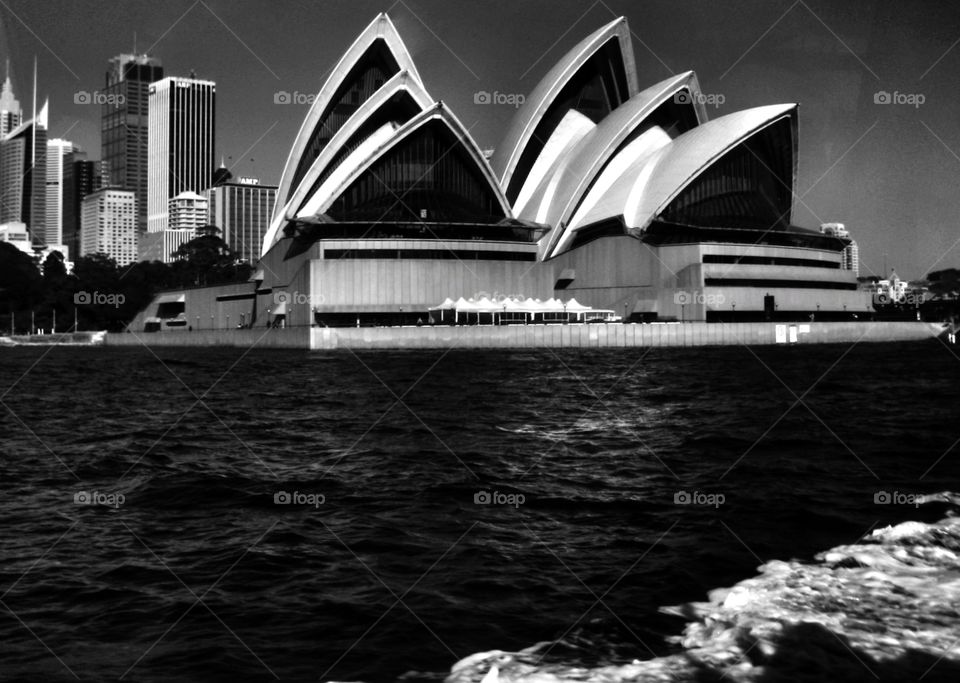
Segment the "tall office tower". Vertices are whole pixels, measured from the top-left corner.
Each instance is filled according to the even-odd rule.
[[[47,141],[45,208],[46,222],[44,238],[45,244],[64,244],[63,214],[64,200],[64,173],[65,167],[71,164],[74,153],[78,151],[71,141],[56,138]]]
[[[20,222],[25,223],[33,243],[44,242],[46,227],[45,211],[46,207],[47,103],[45,103],[34,119],[20,124],[0,140],[0,223]]]
[[[9,60],[7,60],[6,67],[6,77],[0,92],[0,138],[4,137],[22,123],[22,112],[19,102],[13,94],[12,85],[9,74]]]
[[[80,256],[81,220],[81,206],[85,197],[102,188],[110,186],[109,173],[105,162],[85,160],[83,152],[78,151],[71,155],[72,161],[64,164],[62,226],[64,243],[74,257]]]
[[[207,190],[205,194],[209,199],[209,217],[208,222],[221,230],[220,236],[238,255],[243,260],[254,265],[259,259],[263,238],[269,228],[270,220],[276,199],[277,186],[261,185],[256,178],[241,178],[237,183],[227,182]]]
[[[118,265],[125,266],[135,262],[137,258],[137,218],[135,193],[133,191],[104,188],[83,198],[81,214],[81,255],[104,253],[116,260]]]
[[[210,187],[214,165],[215,107],[215,82],[190,78],[168,77],[149,86],[149,153],[147,227],[148,232],[162,231],[169,227],[169,200],[186,191],[198,193]]]
[[[101,159],[111,168],[111,185],[135,191],[137,197],[138,215],[138,234],[145,233],[147,222],[148,153],[149,84],[163,79],[163,70],[160,60],[144,54],[120,54],[109,61],[101,108]]]

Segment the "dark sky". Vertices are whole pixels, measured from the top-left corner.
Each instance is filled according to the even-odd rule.
[[[74,93],[102,88],[107,59],[136,46],[161,58],[167,75],[196,75],[217,81],[217,149],[237,175],[253,175],[277,183],[289,147],[307,110],[307,104],[274,104],[276,92],[314,94],[342,52],[379,11],[388,11],[410,49],[431,96],[446,101],[484,148],[496,146],[514,110],[510,105],[474,105],[476,91],[525,94],[568,49],[594,29],[623,14],[630,20],[641,88],[688,69],[696,70],[705,93],[724,97],[723,105],[709,108],[712,117],[752,106],[786,102],[800,102],[800,159],[794,224],[815,228],[821,221],[844,221],[861,246],[861,274],[882,274],[884,259],[904,278],[918,278],[935,269],[960,266],[960,4],[949,1],[811,0],[654,0],[636,1],[492,0],[485,2],[435,0],[309,2],[305,0],[0,0],[0,55],[9,56],[16,95],[29,110],[32,62],[38,58],[40,96],[50,98],[50,135],[69,138],[99,159],[99,107],[74,103]],[[922,104],[875,104],[879,90]]]

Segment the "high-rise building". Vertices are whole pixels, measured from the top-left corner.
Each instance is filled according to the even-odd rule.
[[[851,240],[849,245],[844,248],[841,257],[842,268],[844,269],[853,271],[855,275],[859,276],[859,248],[857,243],[855,240]]]
[[[73,156],[78,150],[71,141],[56,138],[47,141],[46,154],[46,163],[45,218],[46,222],[43,240],[46,244],[64,244],[63,216],[64,200],[64,169],[72,163]]]
[[[163,79],[163,70],[160,60],[144,54],[120,54],[109,61],[101,108],[101,158],[111,170],[111,182],[115,186],[136,192],[138,211],[138,234],[145,232],[147,221],[149,84]]]
[[[276,199],[277,186],[259,184],[259,180],[252,178],[240,178],[237,183],[229,182],[211,188],[205,193],[209,198],[209,223],[221,229],[220,237],[237,253],[239,258],[252,264],[259,260],[261,246],[265,235],[269,228],[271,217]]]
[[[194,192],[184,191],[169,201],[169,230],[188,230],[192,232],[191,239],[196,235],[196,230],[207,223],[209,202],[205,196]]]
[[[215,110],[215,82],[192,78],[168,77],[149,86],[149,149],[147,227],[148,233],[169,229],[169,200],[186,191],[198,193],[210,187],[214,164]]]
[[[845,270],[849,270],[853,271],[855,275],[859,276],[859,248],[857,242],[850,237],[849,232],[843,223],[834,223],[822,223],[820,229],[821,233],[838,237],[848,240],[848,244],[843,250],[841,254],[841,268]]]
[[[44,242],[46,227],[46,168],[47,146],[47,115],[48,105],[45,103],[34,119],[20,124],[0,140],[0,223],[21,222],[26,225],[33,242]]]
[[[81,219],[81,255],[85,256],[96,253],[104,253],[115,259],[118,265],[125,266],[135,262],[137,258],[137,222],[136,199],[134,191],[105,188],[88,195],[82,200]]]
[[[175,260],[174,253],[182,246],[196,237],[198,228],[208,223],[209,201],[205,196],[194,192],[184,191],[168,201],[168,209],[167,228],[162,230],[149,231],[140,238],[139,251],[139,260],[157,261],[168,263]]]
[[[22,123],[22,112],[19,101],[16,98],[13,93],[11,80],[9,74],[9,59],[6,65],[6,77],[0,92],[0,140]]]
[[[85,160],[83,152],[74,152],[71,163],[65,163],[63,181],[63,207],[62,220],[63,242],[69,249],[71,254],[80,255],[82,203],[85,197],[100,189],[110,186],[109,172],[105,162]]]

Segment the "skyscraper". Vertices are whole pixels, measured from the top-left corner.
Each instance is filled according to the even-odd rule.
[[[22,123],[22,112],[19,101],[16,98],[13,93],[11,80],[9,74],[9,60],[7,60],[6,67],[6,77],[0,92],[0,140]]]
[[[63,240],[64,171],[72,162],[74,152],[78,151],[71,141],[56,138],[47,141],[46,152],[45,227],[43,239],[46,244],[65,244]],[[72,252],[72,256],[77,256],[76,252]]]
[[[240,178],[237,183],[227,182],[209,189],[206,193],[210,201],[210,210],[208,222],[221,230],[220,236],[238,255],[243,260],[254,265],[259,259],[261,246],[265,235],[269,228],[271,217],[276,199],[277,186],[261,185],[258,180],[251,178]]]
[[[215,111],[215,82],[190,78],[168,77],[149,86],[149,154],[147,224],[147,232],[157,232],[169,228],[169,200],[185,191],[198,193],[210,187],[214,164]]]
[[[91,194],[83,199],[81,215],[81,255],[103,253],[115,259],[118,265],[125,266],[135,262],[137,258],[136,211],[136,200],[134,191],[105,188]]]
[[[64,164],[63,189],[63,205],[62,220],[63,242],[68,248],[71,256],[75,258],[81,254],[80,246],[81,232],[81,210],[83,199],[94,192],[110,185],[108,169],[104,161],[87,161],[81,151],[71,155],[72,161]]]
[[[26,224],[33,242],[44,242],[46,228],[46,184],[47,116],[48,105],[45,103],[35,118],[20,124],[0,140],[0,223],[19,222]]]
[[[111,184],[117,187],[132,190],[136,193],[138,216],[138,234],[145,232],[147,223],[149,84],[163,78],[163,71],[160,60],[144,54],[120,54],[109,61],[101,113],[101,158],[111,170]]]

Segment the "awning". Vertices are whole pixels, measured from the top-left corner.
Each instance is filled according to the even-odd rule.
[[[591,312],[595,310],[578,302],[575,298],[571,298],[566,304],[566,310],[569,312],[573,312],[577,313],[584,312]]]
[[[544,310],[543,303],[538,300],[532,298],[528,298],[519,304],[523,308],[521,309],[531,312],[540,312]]]
[[[278,302],[276,306],[271,312],[271,314],[277,316],[282,315],[286,315],[287,311],[287,304],[286,300]]]
[[[503,309],[503,305],[493,301],[488,297],[484,297],[474,303],[478,312],[487,313],[501,312]]]
[[[456,304],[451,298],[447,297],[442,303],[436,306],[430,307],[429,306],[428,310],[448,310],[456,308]]]
[[[468,301],[461,296],[455,303],[454,307],[457,312],[476,312],[476,308],[475,303]]]
[[[566,310],[562,302],[554,298],[552,298],[544,303],[541,310],[546,313],[565,313]]]

